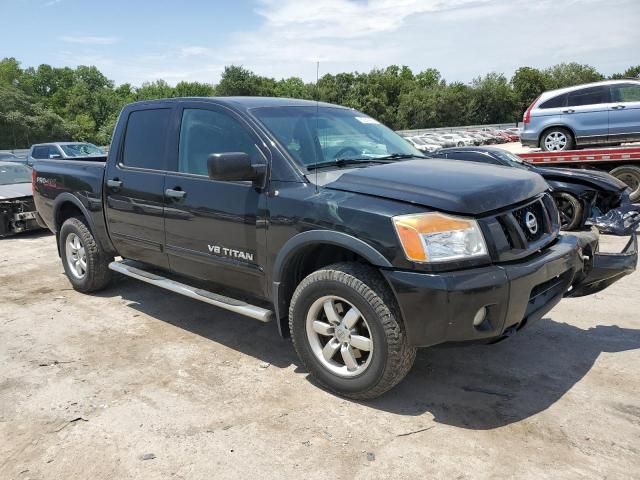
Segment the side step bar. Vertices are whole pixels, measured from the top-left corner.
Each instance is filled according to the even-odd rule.
[[[256,319],[263,322],[269,322],[273,317],[273,312],[269,310],[221,295],[184,284],[141,269],[127,264],[126,261],[119,262],[115,261],[109,264],[109,269],[125,275],[162,288],[242,315]]]

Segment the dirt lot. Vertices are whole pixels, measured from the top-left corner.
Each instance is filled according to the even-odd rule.
[[[56,254],[52,235],[33,234],[0,241],[0,283],[3,298],[0,313],[0,479],[232,478],[503,478],[640,478],[640,274],[634,274],[603,293],[583,299],[565,300],[536,326],[505,342],[492,346],[422,350],[409,377],[393,391],[371,403],[346,401],[319,389],[299,366],[290,342],[279,339],[274,325],[265,325],[132,280],[122,280],[103,293],[87,297],[70,289]]]

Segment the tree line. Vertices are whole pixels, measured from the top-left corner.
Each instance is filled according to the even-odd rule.
[[[251,95],[315,99],[351,107],[364,112],[395,129],[406,129],[514,122],[520,118],[527,107],[539,94],[546,90],[606,79],[592,66],[575,63],[562,63],[546,69],[520,67],[509,80],[504,74],[493,72],[476,78],[469,83],[447,82],[436,69],[430,68],[415,74],[409,67],[393,65],[385,68],[376,68],[367,73],[354,72],[323,75],[317,82],[306,83],[297,76],[278,80],[258,75],[241,66],[227,66],[217,84],[183,81],[172,87],[162,79],[136,87],[128,83],[116,85],[94,66],[54,67],[46,64],[25,68],[14,58],[4,58],[0,63],[0,149],[26,148],[35,143],[58,140],[87,141],[101,145],[109,145],[113,128],[120,110],[125,104],[135,101],[169,97]],[[640,64],[607,78],[640,78]]]

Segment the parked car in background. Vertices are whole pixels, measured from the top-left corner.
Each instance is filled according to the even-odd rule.
[[[433,152],[442,148],[441,146],[436,144],[430,143],[429,144],[427,140],[420,137],[405,137],[407,141],[409,141],[414,147],[423,152]]]
[[[448,140],[454,143],[455,146],[460,146],[473,145],[473,141],[467,137],[463,137],[457,134],[451,133],[448,133],[440,135],[445,139]]]
[[[51,159],[73,159],[91,157],[106,157],[105,152],[95,145],[90,143],[82,142],[55,142],[53,143],[48,143],[32,145],[27,158],[27,163],[31,165],[34,160]]]
[[[498,143],[497,139],[492,135],[486,132],[478,130],[472,130],[471,132],[479,136],[483,139],[483,144],[486,145],[492,145]]]
[[[32,170],[28,167],[15,162],[6,162],[0,161],[0,237],[29,230],[41,229],[36,220],[36,211],[32,194]]]
[[[599,216],[619,207],[630,204],[629,195],[629,188],[623,182],[604,172],[592,170],[553,168],[544,168],[529,164],[513,153],[494,147],[445,148],[428,156],[435,158],[442,158],[483,163],[523,169],[539,174],[545,179],[552,189],[552,195],[559,209],[562,230],[584,230],[586,219]]]
[[[584,146],[605,145],[616,145],[627,142],[640,141],[640,80],[610,80],[544,92],[526,110],[523,117],[523,130],[521,134],[521,141],[524,146],[539,147],[546,151],[564,151]]]
[[[473,145],[478,146],[482,144],[482,139],[468,132],[464,131],[459,131],[454,133],[468,140],[469,144]]]
[[[430,143],[436,144],[444,148],[456,146],[456,144],[454,141],[443,138],[441,135],[433,133],[425,133],[418,136],[424,139]]]
[[[14,154],[7,152],[0,152],[0,162],[17,162],[24,161],[24,159],[22,159]]]

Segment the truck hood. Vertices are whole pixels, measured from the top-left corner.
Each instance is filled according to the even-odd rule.
[[[4,200],[24,197],[28,197],[32,196],[32,187],[31,183],[17,183],[19,184],[0,185],[0,200]]]
[[[608,173],[595,170],[574,169],[550,167],[541,167],[535,166],[533,170],[543,176],[546,180],[567,181],[575,181],[592,186],[598,189],[602,189],[609,191],[619,192],[625,190],[628,186],[623,182],[614,177]]]
[[[540,175],[524,170],[466,162],[432,159],[424,160],[416,159],[381,165],[330,172],[338,174],[336,178],[326,178],[325,188],[372,195],[417,204],[443,211],[469,215],[478,215],[526,200],[549,189],[548,185]]]

